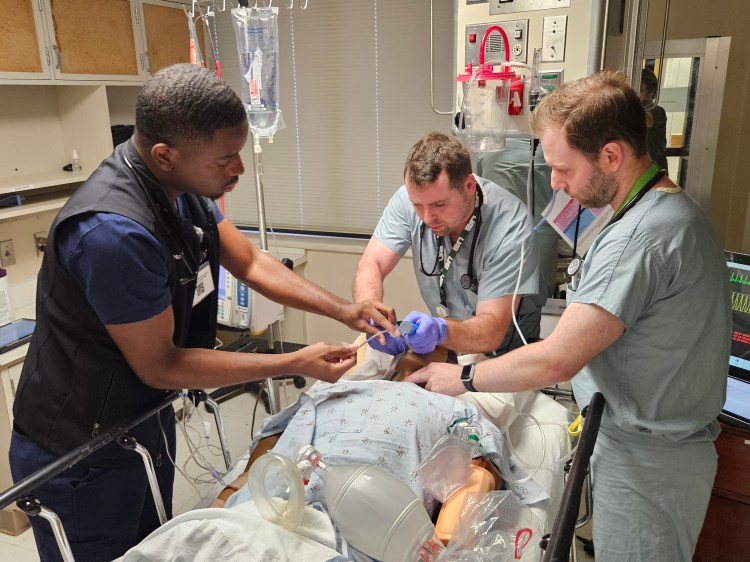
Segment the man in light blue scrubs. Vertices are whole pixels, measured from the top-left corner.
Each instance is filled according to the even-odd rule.
[[[718,462],[713,442],[721,429],[716,419],[724,403],[731,328],[728,274],[721,245],[704,211],[654,164],[646,149],[646,118],[638,97],[622,73],[605,71],[558,88],[539,103],[532,116],[534,133],[539,136],[552,172],[552,188],[561,189],[587,207],[610,205],[616,212],[610,224],[599,234],[585,258],[579,277],[569,286],[569,304],[552,334],[543,341],[469,368],[473,385],[480,391],[517,391],[548,386],[571,379],[579,406],[586,406],[594,392],[603,393],[606,405],[592,460],[594,495],[593,532],[597,560],[635,561],[652,560],[691,560],[709,501]],[[464,391],[460,367],[433,364],[406,379],[438,392],[456,394]]]
[[[413,254],[413,265],[422,298],[431,314],[414,311],[403,318],[416,326],[416,332],[404,336],[409,346],[418,353],[428,353],[438,345],[457,352],[499,355],[522,345],[522,340],[512,322],[513,296],[522,262],[523,268],[515,302],[519,327],[526,340],[539,338],[541,311],[535,298],[539,292],[538,256],[530,217],[521,200],[494,184],[473,174],[469,152],[456,137],[433,131],[426,135],[411,148],[405,164],[405,183],[391,198],[359,263],[353,286],[354,302],[362,302],[383,294],[383,281],[411,246]],[[369,344],[375,348],[395,355],[406,347],[400,338],[388,337],[384,345],[373,339]]]

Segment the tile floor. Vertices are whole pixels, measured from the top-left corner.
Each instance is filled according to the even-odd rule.
[[[190,482],[180,474],[176,475],[173,503],[174,516],[197,507],[206,507],[224,486],[210,480],[205,470],[189,460],[188,443],[179,428],[177,432],[178,446],[177,455],[178,465],[186,474],[199,482]],[[256,404],[256,396],[251,394],[240,394],[222,403],[220,408],[228,445],[234,464],[239,467],[234,471],[240,473],[245,464],[243,458],[251,441],[252,412]],[[209,463],[221,473],[226,471],[213,416],[207,413],[202,404],[187,423],[187,432],[191,440]],[[11,562],[39,562],[32,531],[28,529],[15,537],[0,532],[0,560]],[[295,401],[300,391],[293,386],[290,382],[280,387],[280,403],[282,407]],[[255,414],[255,429],[257,430],[267,415],[261,401]],[[584,562],[593,560],[593,556],[584,553],[581,542],[577,541],[578,561]],[[203,436],[203,421],[210,422],[208,441]],[[590,531],[585,527],[578,531],[580,535],[590,538]]]

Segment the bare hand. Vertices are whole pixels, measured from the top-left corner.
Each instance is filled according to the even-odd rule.
[[[316,343],[293,353],[293,365],[296,371],[303,375],[312,377],[327,382],[335,382],[347,371],[356,364],[356,346],[349,345],[341,346],[335,346],[322,343]]]
[[[413,373],[403,381],[410,382],[423,386],[426,390],[452,396],[467,392],[460,378],[462,367],[459,365],[433,362]]]
[[[371,334],[376,334],[381,330],[379,326],[396,336],[397,332],[395,324],[396,318],[394,309],[374,299],[370,299],[363,301],[345,305],[342,316],[341,321],[354,330]],[[385,338],[382,334],[379,339],[381,343],[385,343]],[[371,318],[375,325],[370,324]]]

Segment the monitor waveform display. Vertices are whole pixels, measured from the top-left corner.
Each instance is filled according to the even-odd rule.
[[[730,269],[730,283],[736,283],[742,285],[750,285],[750,275],[744,275]]]
[[[750,314],[750,295],[733,291],[731,293],[731,307],[734,311],[743,313]]]

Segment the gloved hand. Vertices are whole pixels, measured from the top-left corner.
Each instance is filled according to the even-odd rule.
[[[382,334],[385,338],[385,344],[381,344],[378,337],[373,337],[368,341],[368,345],[375,350],[391,355],[396,355],[402,352],[406,349],[406,344],[402,341],[402,337],[395,337],[388,332]],[[382,330],[382,327],[374,324],[373,320],[370,320],[371,325],[375,325]]]
[[[404,337],[415,353],[422,354],[429,353],[446,340],[448,328],[445,319],[438,317],[434,317],[424,313],[416,311],[412,311],[403,319],[416,326],[416,331]]]

